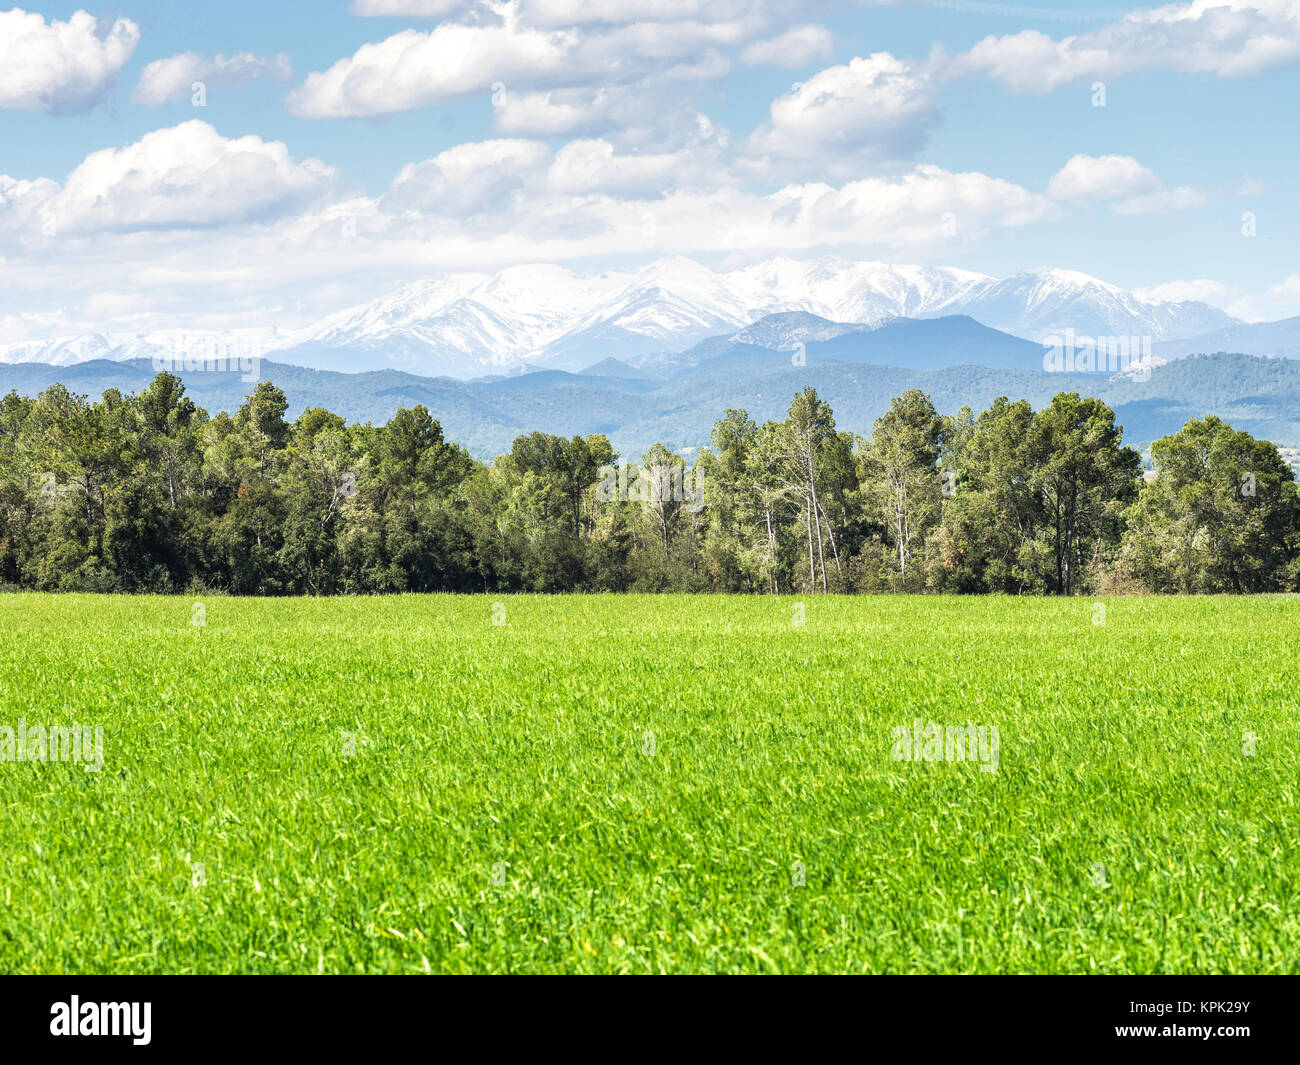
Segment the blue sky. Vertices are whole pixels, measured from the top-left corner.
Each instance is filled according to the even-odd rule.
[[[1300,57],[1300,0],[1199,0],[1152,9],[1107,3],[794,3],[787,0],[525,0],[502,4],[448,0],[285,0],[215,4],[126,0],[106,8],[52,2],[0,15],[0,343],[85,331],[299,324],[412,280],[544,260],[595,271],[682,253],[719,268],[779,255],[843,257],[959,266],[1001,277],[1038,266],[1060,266],[1166,298],[1199,298],[1252,320],[1300,314],[1300,171],[1292,122]]]

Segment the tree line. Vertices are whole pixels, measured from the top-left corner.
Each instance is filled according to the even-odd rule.
[[[209,415],[187,398],[180,378],[162,372],[136,396],[109,390],[96,402],[56,384],[33,399],[11,392],[0,401],[0,588],[58,591],[231,593],[264,595],[421,592],[704,591],[765,593],[924,592],[1043,594],[1278,592],[1300,587],[1300,505],[1292,471],[1275,447],[1210,416],[1154,443],[1147,472],[1137,451],[1125,445],[1113,411],[1099,400],[1062,392],[1043,410],[1001,397],[982,413],[939,414],[926,394],[913,389],[895,399],[867,438],[837,429],[831,407],[810,387],[794,397],[785,420],[756,423],[745,410],[728,410],[713,428],[711,445],[689,459],[658,444],[632,462],[619,457],[603,434],[565,438],[533,431],[487,465],[445,438],[439,422],[422,406],[399,410],[385,425],[351,425],[327,410],[312,407],[290,422],[285,394],[262,381],[235,412]]]

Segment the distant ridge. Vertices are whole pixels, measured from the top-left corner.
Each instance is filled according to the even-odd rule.
[[[1029,271],[1001,280],[963,269],[851,261],[832,257],[809,260],[778,258],[729,272],[717,272],[681,256],[656,261],[635,272],[582,275],[555,264],[520,265],[491,275],[467,274],[409,284],[380,299],[339,311],[298,331],[259,329],[214,333],[174,330],[142,334],[100,334],[0,346],[0,362],[71,364],[98,357],[116,360],[196,352],[263,355],[282,363],[345,371],[390,368],[467,380],[528,366],[577,371],[609,357],[643,367],[645,356],[678,354],[710,338],[732,335],[783,315],[776,325],[789,335],[804,328],[806,342],[831,339],[836,332],[875,327],[897,318],[924,319],[965,315],[989,328],[1034,341],[1069,328],[1082,335],[1144,335],[1163,342],[1199,336],[1240,323],[1205,303],[1148,300],[1085,274],[1052,268]],[[739,342],[770,346],[769,339],[757,332]]]
[[[790,353],[751,346],[733,348],[729,365],[707,362],[683,369],[671,380],[552,371],[470,382],[384,370],[348,374],[263,362],[260,375],[285,390],[293,417],[309,406],[323,406],[353,421],[383,423],[400,407],[424,404],[442,424],[446,435],[486,461],[508,450],[515,436],[534,430],[566,435],[606,432],[623,455],[640,455],[657,440],[675,448],[707,446],[713,424],[729,406],[747,409],[757,420],[783,418],[795,392],[812,385],[833,405],[839,428],[866,434],[893,397],[914,386],[930,394],[941,411],[954,412],[965,404],[978,411],[1002,394],[1044,406],[1059,391],[1076,391],[1101,398],[1114,407],[1129,443],[1142,444],[1180,428],[1188,419],[1216,414],[1242,429],[1286,447],[1300,447],[1300,361],[1232,354],[1189,357],[1155,367],[1148,382],[1098,374],[1058,374],[1030,368],[955,365],[934,370],[861,361],[823,361],[812,344],[806,366],[792,366]],[[149,359],[120,362],[97,360],[70,367],[30,364],[0,365],[0,391],[34,395],[60,380],[72,391],[98,397],[106,387],[134,393],[148,384],[155,372]],[[235,410],[253,386],[236,373],[181,372],[191,398],[211,413]]]
[[[1248,352],[1257,355],[1293,359],[1300,358],[1300,316],[1274,322],[1258,323],[1235,323],[1218,330],[1186,339],[1163,342],[1153,345],[1153,353],[1166,359],[1180,358],[1192,354],[1207,354],[1217,352]]]

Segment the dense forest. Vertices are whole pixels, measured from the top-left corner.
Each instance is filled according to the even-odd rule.
[[[864,437],[837,429],[831,407],[810,388],[795,396],[784,421],[758,424],[743,410],[727,410],[712,430],[712,446],[687,459],[660,446],[627,460],[601,434],[567,439],[533,431],[487,466],[450,441],[425,407],[399,410],[384,426],[356,425],[317,407],[288,422],[285,394],[269,382],[260,382],[234,413],[210,416],[186,397],[180,379],[163,372],[136,396],[108,390],[97,403],[55,384],[33,399],[11,392],[0,401],[0,588],[61,591],[304,594],[423,592],[596,591],[1086,593],[1291,591],[1300,586],[1300,506],[1291,469],[1274,447],[1211,416],[1154,443],[1147,472],[1137,451],[1124,445],[1112,410],[1099,400],[1061,392],[1042,410],[1000,397],[986,411],[941,415],[922,391],[905,391]]]

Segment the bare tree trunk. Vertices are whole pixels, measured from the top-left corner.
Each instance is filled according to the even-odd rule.
[[[771,517],[771,508],[770,503],[764,502],[764,512],[768,536],[769,555],[768,578],[770,590],[774,594],[778,594],[778,588],[775,576],[775,568],[776,546]]]
[[[908,555],[907,544],[907,521],[904,497],[905,493],[900,480],[896,482],[895,491],[895,521],[896,535],[900,565],[900,575],[905,575]]]
[[[840,560],[832,524],[823,507],[822,514],[826,521],[826,526],[832,547],[837,573],[841,572]]]
[[[821,508],[816,492],[814,463],[810,444],[806,457],[809,491],[811,499],[812,516],[816,523],[817,529],[817,546],[822,576],[823,592],[827,594],[828,590],[824,558],[824,553],[820,515]]]
[[[827,594],[828,590],[821,525],[820,507],[814,496],[812,511],[817,527],[817,539],[818,559],[822,577],[823,593]]]
[[[1071,564],[1075,538],[1075,530],[1077,519],[1077,488],[1072,487],[1067,517],[1065,551],[1065,591],[1067,595],[1072,594],[1072,587],[1073,569]]]
[[[805,515],[808,538],[809,559],[810,571],[810,590],[815,587],[816,582],[815,559],[813,547],[813,542],[811,508],[811,503],[806,500],[805,507]]]

